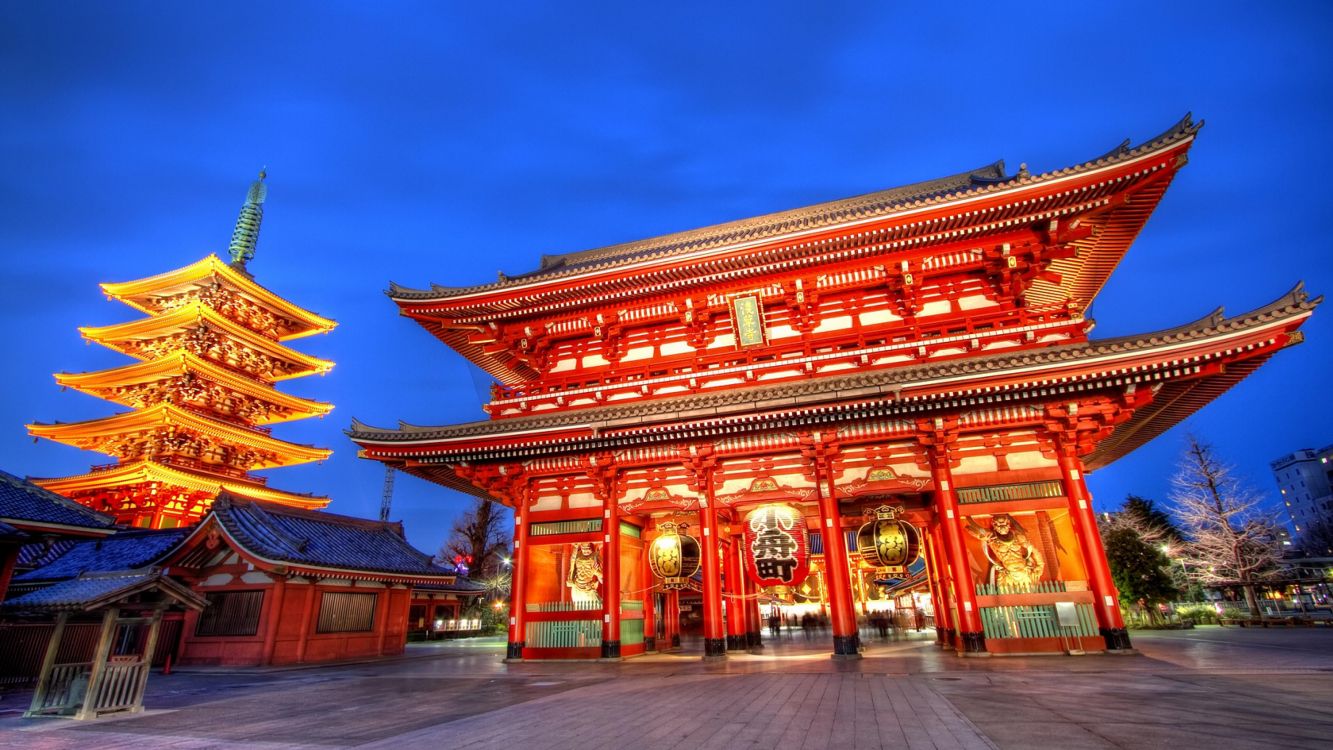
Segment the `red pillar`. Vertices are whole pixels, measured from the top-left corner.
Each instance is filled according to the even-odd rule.
[[[703,577],[702,594],[704,638],[704,659],[725,658],[726,651],[721,600],[721,576],[718,546],[719,539],[716,509],[714,503],[711,477],[704,480],[705,493],[700,514],[703,527],[703,536],[701,540]]]
[[[646,652],[657,651],[656,636],[656,588],[654,584],[654,578],[651,572],[645,572],[645,578],[649,583],[642,595],[644,648]],[[640,569],[644,571],[650,571],[648,560],[651,544],[644,544],[640,559]]]
[[[758,597],[759,588],[745,573],[743,562],[744,551],[742,548],[742,563],[740,571],[743,591],[746,597],[746,608],[747,640],[749,648],[753,651],[761,651],[763,647],[762,639],[763,621],[760,613]]]
[[[601,654],[602,658],[620,659],[621,588],[620,583],[620,531],[619,508],[615,495],[609,492],[604,502],[603,529],[604,533],[603,588],[603,628]]]
[[[278,625],[282,608],[284,604],[286,581],[286,577],[278,577],[269,591],[267,596],[269,604],[260,664],[262,666],[271,665],[275,648]]]
[[[820,492],[818,501],[824,550],[826,582],[833,634],[834,658],[860,658],[859,638],[850,579],[848,556],[839,512],[831,466],[826,462],[822,468],[817,461],[817,472],[826,475],[827,487],[826,492]]]
[[[1081,461],[1061,444],[1057,452],[1057,458],[1074,528],[1089,577],[1089,583],[1096,599],[1094,606],[1100,630],[1108,650],[1128,650],[1132,648],[1119,606],[1118,592],[1110,573],[1105,551],[1084,479]]]
[[[937,645],[944,647],[953,647],[954,635],[950,610],[949,584],[943,562],[938,521],[933,521],[928,530],[926,544],[926,555],[932,593],[932,600],[935,610],[935,627],[937,634]]]
[[[313,614],[315,610],[315,600],[321,595],[318,586],[311,578],[309,583],[305,588],[307,592],[307,598],[304,605],[299,633],[299,640],[297,644],[296,663],[304,663],[305,657],[311,634],[311,629]]]
[[[679,592],[674,590],[667,593],[664,605],[664,637],[667,648],[673,650],[680,647],[679,622]]]
[[[725,546],[726,560],[725,565],[726,615],[726,644],[728,650],[748,650],[744,593],[741,572],[741,545],[737,537],[732,537]]]
[[[377,607],[375,623],[376,645],[376,655],[380,656],[384,655],[384,645],[387,632],[390,608],[390,600],[393,590],[390,585],[386,584],[384,589],[379,592],[377,600]]]
[[[515,524],[511,565],[511,595],[508,640],[506,659],[522,659],[525,644],[526,618],[526,583],[528,575],[528,553],[529,505],[525,493],[519,493],[516,497],[519,507],[515,509]],[[562,585],[562,590],[567,588]]]
[[[957,604],[957,647],[960,653],[986,653],[984,630],[976,602],[974,585],[964,543],[956,491],[954,487],[947,455],[936,448],[928,451],[935,489],[936,511],[942,525],[947,557],[952,576],[954,593]]]

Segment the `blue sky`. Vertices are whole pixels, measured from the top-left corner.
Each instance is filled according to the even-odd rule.
[[[1263,305],[1303,279],[1315,294],[1333,290],[1326,186],[1330,163],[1333,6],[1326,4],[930,4],[883,10],[873,3],[629,4],[272,3],[4,3],[0,3],[0,235],[0,329],[9,350],[0,405],[0,469],[33,476],[72,475],[109,458],[26,437],[24,422],[97,418],[118,408],[55,386],[51,372],[100,370],[129,360],[81,341],[75,327],[127,321],[138,314],[101,296],[96,284],[156,274],[225,250],[246,187],[261,166],[269,167],[269,201],[252,273],[269,288],[341,324],[331,335],[296,342],[297,348],[338,362],[332,374],[285,383],[284,390],[337,404],[329,418],[277,426],[277,436],[336,449],[329,463],[269,471],[274,486],[331,495],[335,513],[376,514],[383,471],[359,459],[342,431],[354,416],[370,424],[442,424],[478,419],[487,379],[396,311],[382,292],[389,283],[467,285],[534,268],[541,254],[574,251],[834,199],[961,171],[1001,158],[1042,172],[1096,157],[1127,137],[1145,140],[1190,111],[1207,121],[1187,166],[1092,309],[1098,337],[1150,331],[1195,319],[1220,304],[1235,312]],[[1259,489],[1276,496],[1267,462],[1296,448],[1333,444],[1329,380],[1333,310],[1321,310],[1305,327],[1308,343],[1287,351],[1184,425],[1089,479],[1099,508],[1115,507],[1128,492],[1163,499],[1187,428],[1207,439]],[[399,477],[393,507],[415,545],[434,550],[467,498],[410,477]]]

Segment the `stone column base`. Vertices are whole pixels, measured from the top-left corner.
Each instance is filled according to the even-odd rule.
[[[1127,630],[1124,628],[1101,628],[1100,632],[1104,639],[1108,651],[1129,651],[1133,649]]]
[[[621,654],[621,645],[619,640],[614,641],[603,641],[601,648],[601,658],[610,658],[608,659],[620,658]]]
[[[734,635],[728,634],[725,640],[727,650],[732,651],[744,650],[748,648],[748,642],[745,635]]]
[[[517,660],[522,659],[522,652],[526,642],[521,641],[519,642],[509,642],[507,645],[506,658]]]
[[[717,659],[722,659],[726,657],[727,647],[727,643],[726,639],[722,639],[704,638],[704,660]]]
[[[646,652],[657,651],[656,641],[656,637],[645,637],[644,642],[644,647]]]
[[[859,637],[855,635],[847,636],[835,636],[833,638],[834,650],[832,656],[836,659],[853,659],[862,658],[859,649]]]
[[[982,654],[987,653],[984,632],[959,632],[960,638],[959,653],[966,654]]]

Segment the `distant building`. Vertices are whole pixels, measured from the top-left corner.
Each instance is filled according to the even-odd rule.
[[[1316,450],[1301,449],[1273,461],[1270,465],[1298,540],[1304,531],[1321,521],[1333,521],[1333,444]]]

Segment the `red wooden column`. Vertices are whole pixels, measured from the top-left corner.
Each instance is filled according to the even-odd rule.
[[[957,646],[959,653],[968,654],[986,653],[984,630],[975,598],[975,588],[967,558],[958,506],[957,496],[952,477],[947,450],[939,446],[932,446],[928,451],[935,491],[936,512],[942,526],[947,558],[952,575],[953,589],[957,606]]]
[[[276,643],[276,638],[281,610],[285,603],[286,576],[277,578],[267,595],[269,606],[260,663],[261,666],[271,665]]]
[[[1132,648],[1119,606],[1118,592],[1110,573],[1105,551],[1084,479],[1081,460],[1075,455],[1074,446],[1068,442],[1057,439],[1057,459],[1073,523],[1096,602],[1094,606],[1100,630],[1109,651],[1126,651]]]
[[[385,588],[380,591],[377,599],[375,620],[376,648],[376,655],[384,656],[384,644],[387,633],[390,605],[390,600],[393,590],[390,584],[386,583]]]
[[[951,598],[949,590],[950,584],[943,560],[940,525],[937,519],[930,523],[926,548],[927,565],[931,583],[932,599],[935,609],[935,626],[937,633],[937,644],[942,647],[952,647],[954,640],[953,617],[951,611]]]
[[[741,544],[739,538],[733,536],[725,545],[726,558],[725,563],[726,621],[726,644],[729,651],[748,649],[744,592],[741,570]]]
[[[859,637],[850,578],[849,562],[835,488],[835,480],[827,445],[820,444],[820,437],[815,434],[814,465],[824,551],[824,567],[833,634],[834,658],[860,658]],[[826,489],[820,491],[819,477],[826,479]]]
[[[511,566],[511,595],[508,640],[506,659],[520,660],[525,646],[526,620],[526,586],[528,574],[528,561],[529,503],[525,491],[515,494],[516,509],[514,513],[515,521]]]
[[[701,517],[704,535],[701,540],[703,577],[702,594],[704,638],[704,659],[725,658],[727,645],[724,636],[724,627],[721,600],[721,563],[718,550],[719,542],[717,516],[711,480],[710,476],[703,482],[705,495],[701,502]]]
[[[679,592],[674,590],[667,593],[664,605],[664,638],[668,649],[675,649],[680,647],[679,622]]]
[[[603,625],[601,657],[609,659],[620,659],[621,594],[620,577],[620,523],[619,506],[614,492],[606,492],[604,501],[603,530],[604,534],[603,555]]]
[[[644,648],[646,652],[657,651],[656,634],[656,594],[655,579],[647,562],[652,544],[644,544],[640,558],[640,570],[645,571],[645,579],[649,584],[642,593]]]
[[[745,573],[742,559],[741,573],[742,589],[746,597],[746,604],[745,608],[747,629],[747,640],[749,648],[752,652],[760,652],[763,648],[762,638],[763,622],[760,612],[758,598],[759,588]]]

